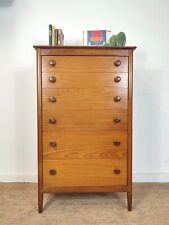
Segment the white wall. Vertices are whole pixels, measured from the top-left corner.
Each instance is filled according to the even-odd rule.
[[[0,114],[0,181],[35,181],[37,172],[36,132],[36,68],[35,51],[32,46],[36,44],[48,44],[48,24],[52,23],[63,29],[65,36],[65,44],[82,44],[82,31],[89,29],[110,29],[115,33],[123,31],[127,34],[127,45],[135,45],[139,48],[135,51],[134,70],[134,108],[133,163],[134,177],[135,181],[169,181],[169,65],[169,0],[127,0],[123,1],[111,0],[84,0],[86,1],[75,0],[0,0]]]

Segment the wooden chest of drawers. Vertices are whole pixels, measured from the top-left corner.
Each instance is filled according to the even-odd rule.
[[[62,47],[34,46],[37,52],[38,104],[38,198],[39,212],[42,212],[43,206],[43,193],[54,192],[115,192],[113,191],[127,192],[128,210],[132,209],[132,101],[133,51],[135,47],[110,48],[100,47]]]

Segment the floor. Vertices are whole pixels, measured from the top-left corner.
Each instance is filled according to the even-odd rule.
[[[133,191],[133,212],[128,212],[126,208],[126,193],[100,193],[96,194],[92,193],[88,194],[48,194],[44,195],[44,211],[41,215],[37,211],[37,184],[27,183],[0,183],[0,225],[169,225],[169,183],[161,184],[148,183],[140,184],[134,184]]]

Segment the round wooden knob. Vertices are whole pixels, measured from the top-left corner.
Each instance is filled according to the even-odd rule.
[[[49,119],[49,123],[54,124],[56,124],[56,118],[54,117],[52,117]]]
[[[114,123],[120,123],[121,119],[119,117],[115,117],[114,119]]]
[[[114,63],[114,65],[118,67],[119,66],[121,65],[121,61],[120,60],[116,60]]]
[[[50,169],[49,173],[51,174],[49,175],[54,175],[52,176],[56,175],[56,170],[54,169]]]
[[[49,144],[50,144],[51,148],[52,146],[53,148],[57,146],[57,145],[56,141],[52,140],[51,140]]]
[[[120,96],[116,96],[115,98],[114,96],[114,101],[117,102],[118,102],[122,99],[121,98]]]
[[[49,81],[52,83],[53,83],[57,80],[56,79],[54,76],[50,76],[52,77],[49,77]]]
[[[119,141],[121,140],[115,140],[114,142],[114,146],[119,146],[121,142]]]
[[[50,96],[49,99],[50,102],[56,102],[56,97],[54,96]]]
[[[114,83],[115,82],[117,83],[121,81],[121,77],[120,76],[116,76],[114,79]]]
[[[120,169],[114,169],[114,173],[116,174],[120,174],[121,173]]]
[[[50,60],[49,63],[50,66],[55,66],[56,64],[55,60]]]

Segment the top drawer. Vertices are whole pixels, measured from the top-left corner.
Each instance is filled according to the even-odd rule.
[[[42,72],[71,72],[120,72],[128,72],[128,57],[108,56],[42,56]]]

